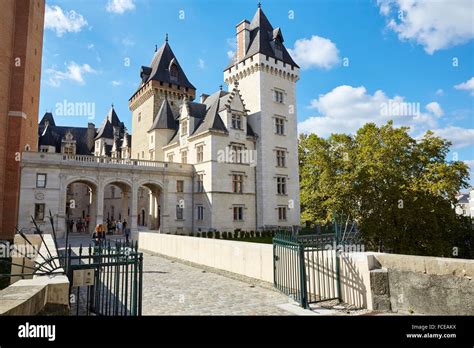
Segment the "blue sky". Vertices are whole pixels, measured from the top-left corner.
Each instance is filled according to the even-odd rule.
[[[274,27],[281,27],[286,46],[302,69],[301,78],[297,85],[298,130],[326,136],[332,132],[353,132],[366,122],[384,123],[388,119],[394,119],[396,125],[411,126],[413,136],[419,136],[429,128],[454,143],[450,157],[465,161],[474,169],[474,3],[470,0],[432,1],[410,0],[312,0],[270,1],[262,1],[262,8]],[[198,89],[197,94],[213,92],[223,83],[223,69],[229,62],[231,53],[235,48],[235,25],[245,18],[251,20],[257,8],[257,1],[237,0],[218,1],[124,0],[47,0],[42,72],[40,116],[47,110],[52,110],[59,125],[85,126],[89,120],[87,115],[57,115],[57,103],[91,103],[95,109],[94,124],[99,125],[113,102],[120,119],[131,129],[131,114],[128,108],[128,100],[138,86],[140,66],[150,64],[155,45],[161,46],[167,33],[172,48],[189,79]],[[403,104],[416,106],[418,111],[407,114],[384,113],[382,106]]]

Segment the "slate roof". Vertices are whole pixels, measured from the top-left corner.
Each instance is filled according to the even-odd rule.
[[[204,132],[208,130],[216,130],[225,132],[229,132],[226,127],[219,114],[219,113],[225,106],[225,101],[227,100],[230,93],[221,90],[216,92],[205,99],[204,104],[206,108],[206,113],[203,119],[197,126],[193,134],[198,134]]]
[[[105,121],[98,130],[97,137],[96,135],[95,139],[105,138],[107,138],[109,139],[114,137],[114,128],[111,123],[107,118]]]
[[[71,132],[76,143],[76,153],[82,155],[90,155],[93,153],[93,149],[89,149],[87,143],[87,128],[83,127],[52,126],[51,124],[48,125],[41,128],[38,141],[39,146],[43,145],[46,146],[54,146],[56,152],[60,153],[62,141],[67,133]]]
[[[177,116],[174,114],[167,98],[165,98],[162,103],[154,119],[154,121],[149,131],[156,129],[178,129],[178,125],[176,120]]]
[[[279,60],[299,68],[299,67],[294,61],[283,44],[283,37],[280,28],[273,28],[268,19],[263,12],[263,10],[259,7],[249,26],[250,36],[249,44],[244,57],[241,61],[242,61],[258,53],[260,53]],[[281,42],[282,56],[278,57],[273,46],[276,41]],[[227,66],[225,70],[235,65],[238,62],[234,61]]]
[[[458,204],[468,204],[469,202],[469,194],[467,193],[462,193],[456,197]]]
[[[47,123],[53,126],[55,126],[55,122],[53,116],[51,112],[46,112],[42,119],[41,120],[39,124],[39,125],[43,125],[43,127]]]
[[[54,146],[57,153],[61,152],[62,141],[67,133],[70,132],[73,136],[73,140],[76,141],[76,153],[82,155],[90,155],[94,154],[94,144],[90,150],[88,147],[88,127],[82,127],[56,126],[52,113],[46,113],[41,120],[38,127],[38,145],[50,146]],[[131,135],[126,133],[124,125],[119,119],[115,111],[112,107],[100,128],[94,130],[95,139],[96,138],[104,137],[112,139],[114,138],[113,129],[113,125],[121,127],[121,132],[120,137],[117,141],[117,145],[121,148],[124,140],[124,136],[127,136],[128,147],[131,143]],[[106,145],[106,152],[109,156],[112,147],[111,145]]]
[[[179,63],[170,46],[167,41],[154,53],[150,66],[142,66],[140,72],[141,82],[137,90],[137,92],[140,88],[151,80],[159,81],[164,83],[168,83],[195,90],[196,88],[191,84]],[[170,73],[170,69],[173,64],[176,66],[178,74],[176,80],[172,79]]]
[[[98,139],[103,137],[108,138],[112,138],[114,137],[113,128],[115,127],[119,127],[122,133],[124,129],[124,123],[120,121],[117,115],[113,106],[112,104],[112,106],[103,122],[97,131],[97,135],[95,139]]]

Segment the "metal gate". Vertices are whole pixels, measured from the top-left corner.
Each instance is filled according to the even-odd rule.
[[[274,286],[281,291],[300,303],[302,307],[307,308],[312,303],[333,300],[342,301],[340,272],[341,252],[357,251],[361,241],[356,222],[350,220],[348,216],[341,223],[337,223],[337,216],[334,212],[333,224],[320,226],[315,230],[316,234],[301,235],[288,231],[278,231],[273,239]],[[333,233],[320,233],[324,231],[328,232],[333,231]]]
[[[70,297],[71,313],[77,315],[131,316],[142,315],[142,286],[143,264],[143,254],[138,251],[138,243],[129,245],[117,241],[113,246],[109,243],[102,243],[97,246],[90,245],[84,248],[80,246],[77,251],[69,246],[63,258],[65,271],[70,281]]]
[[[277,289],[291,297],[295,301],[299,302],[302,307],[307,308],[309,304],[334,299],[340,300],[339,254],[332,247],[336,241],[335,236],[331,234],[304,236],[298,236],[286,231],[281,231],[276,233],[273,239],[274,263],[274,284]]]

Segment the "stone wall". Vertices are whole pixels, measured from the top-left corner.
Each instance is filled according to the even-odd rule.
[[[371,288],[374,299],[374,308],[377,309],[403,313],[439,315],[474,315],[474,260],[389,254],[373,253],[375,260],[371,274]]]
[[[8,287],[0,291],[0,315],[26,315],[49,314],[66,314],[69,308],[69,282],[67,277],[63,273],[63,268],[58,268],[52,275],[29,275],[30,279],[26,279],[18,280]],[[44,256],[48,255],[47,248],[50,251],[53,257],[57,256],[57,251],[52,236],[46,233],[44,236],[45,243],[41,243],[39,251]],[[27,236],[32,239],[33,244],[38,241],[37,235]],[[35,261],[41,263],[44,259],[38,254]]]

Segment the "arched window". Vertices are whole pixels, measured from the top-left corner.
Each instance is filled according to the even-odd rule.
[[[178,69],[176,64],[172,64],[170,68],[170,77],[172,81],[177,81],[178,79]]]

